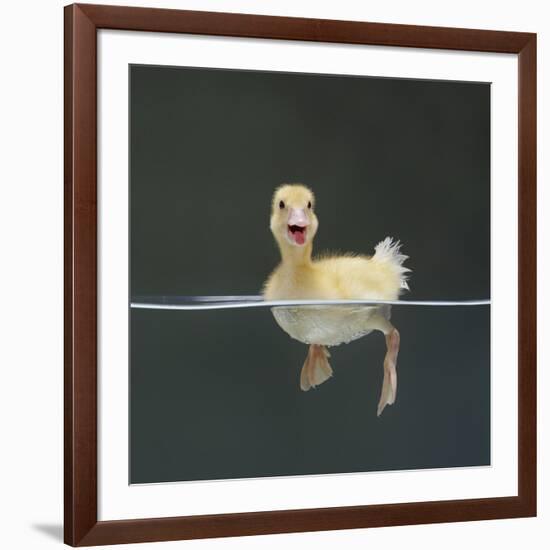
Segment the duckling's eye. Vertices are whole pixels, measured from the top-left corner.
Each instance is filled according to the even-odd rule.
[[[312,208],[312,206],[311,201],[309,201],[307,206],[309,210],[310,209]]]
[[[281,200],[279,203],[279,207],[280,209],[284,209],[285,208],[285,204],[284,201]]]

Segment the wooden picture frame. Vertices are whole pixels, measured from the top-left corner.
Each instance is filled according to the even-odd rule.
[[[79,4],[65,6],[65,27],[64,216],[65,285],[64,380],[64,459],[65,543],[77,546],[281,533],[534,516],[536,512],[536,34],[525,33],[249,15]],[[111,29],[326,42],[518,54],[519,242],[518,396],[518,495],[511,497],[390,504],[132,520],[98,521],[97,448],[97,247],[97,65],[96,38],[98,29]]]

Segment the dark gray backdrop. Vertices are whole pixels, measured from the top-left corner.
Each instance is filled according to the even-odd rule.
[[[304,182],[316,192],[320,226],[314,248],[372,253],[374,245],[388,234],[401,240],[413,271],[407,299],[465,299],[490,297],[490,84],[142,66],[130,66],[130,114],[131,294],[135,295],[201,295],[256,294],[279,258],[268,227],[272,189],[283,182]],[[299,391],[299,373],[307,348],[278,329],[268,310],[201,312],[131,311],[130,419],[130,479],[131,483],[398,469],[481,465],[490,463],[489,308],[432,309],[401,307],[393,309],[393,319],[402,336],[397,403],[376,417],[385,345],[380,333],[332,350],[335,377],[308,394]]]

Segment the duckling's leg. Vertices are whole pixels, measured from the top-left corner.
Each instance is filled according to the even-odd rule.
[[[380,416],[386,405],[391,405],[395,402],[397,387],[397,378],[396,365],[400,342],[400,334],[394,327],[389,333],[385,335],[387,350],[384,362],[384,376],[381,394],[376,415]]]
[[[330,354],[327,348],[321,345],[312,344],[309,348],[308,354],[302,369],[300,377],[300,386],[303,391],[307,391],[311,388],[314,388],[328,379],[332,376],[333,372],[328,361]]]
[[[397,329],[386,319],[381,316],[377,316],[373,328],[379,330],[384,333],[386,341],[387,350],[384,362],[384,375],[381,393],[376,416],[380,416],[386,405],[391,405],[395,402],[397,387],[397,377],[396,366],[400,343],[400,335]]]

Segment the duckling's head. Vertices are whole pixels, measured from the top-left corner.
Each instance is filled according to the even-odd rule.
[[[305,247],[311,244],[317,230],[319,222],[314,212],[315,200],[313,192],[305,186],[300,184],[284,184],[276,189],[273,196],[270,228],[279,246]]]

